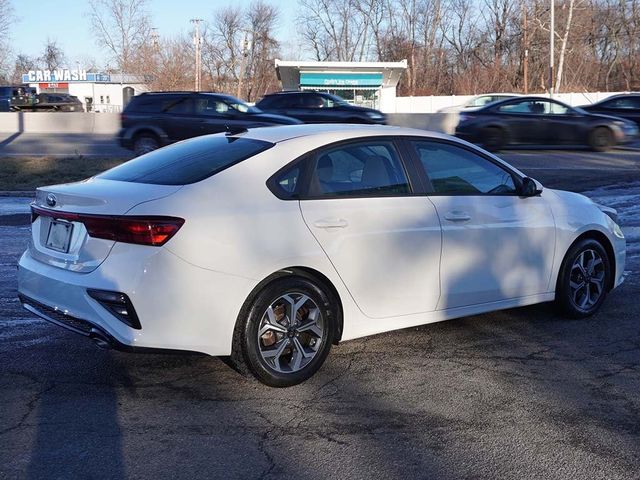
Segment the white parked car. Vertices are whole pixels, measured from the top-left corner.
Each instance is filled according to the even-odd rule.
[[[483,107],[496,102],[522,96],[521,94],[513,93],[487,93],[489,94],[478,95],[471,98],[462,104],[443,108],[437,111],[439,113],[453,113]]]
[[[555,300],[569,316],[584,317],[599,309],[607,293],[623,281],[625,241],[613,210],[600,207],[581,195],[547,189],[494,156],[470,144],[446,135],[394,127],[343,125],[295,125],[200,137],[157,150],[82,182],[39,188],[32,209],[32,241],[19,262],[19,294],[24,307],[40,317],[92,338],[98,345],[129,349],[146,348],[196,351],[229,358],[240,367],[247,367],[260,381],[272,386],[290,386],[311,377],[323,364],[333,343],[382,332],[491,311]]]

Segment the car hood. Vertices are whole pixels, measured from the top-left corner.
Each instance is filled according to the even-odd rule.
[[[281,125],[301,124],[302,122],[296,119],[282,115],[273,114],[261,112],[259,113],[249,113],[247,114],[249,118]]]
[[[602,120],[622,122],[626,124],[630,124],[631,122],[623,118],[618,117],[610,115],[601,114],[593,113],[589,112],[589,116],[593,118],[596,118]]]
[[[384,116],[384,114],[377,110],[365,107],[358,106],[352,105],[348,105],[350,106],[341,106],[339,107],[343,110],[347,110],[351,112],[364,113],[373,113],[375,114]]]

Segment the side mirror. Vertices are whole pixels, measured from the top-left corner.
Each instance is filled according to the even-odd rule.
[[[522,181],[520,192],[521,196],[526,197],[530,197],[538,195],[542,193],[542,185],[533,179],[529,177],[525,177]]]

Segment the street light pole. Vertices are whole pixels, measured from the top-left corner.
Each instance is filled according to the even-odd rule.
[[[195,53],[195,91],[197,92],[201,90],[201,45],[200,28],[200,24],[203,20],[198,18],[189,20],[195,25],[194,39]]]
[[[550,50],[549,77],[548,83],[549,87],[549,94],[552,99],[554,92],[554,51],[555,29],[555,0],[551,0],[550,15]]]

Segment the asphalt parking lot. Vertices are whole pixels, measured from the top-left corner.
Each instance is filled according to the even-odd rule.
[[[270,389],[235,373],[218,359],[203,356],[137,355],[98,350],[84,339],[39,320],[22,310],[16,300],[15,265],[28,240],[28,225],[0,223],[0,478],[318,478],[415,478],[640,479],[640,151],[622,149],[603,154],[563,151],[504,152],[503,157],[549,186],[590,193],[600,202],[618,207],[630,247],[625,283],[611,294],[601,311],[588,320],[565,320],[549,305],[521,308],[413,328],[348,342],[334,348],[322,370],[306,384],[282,390]]]

